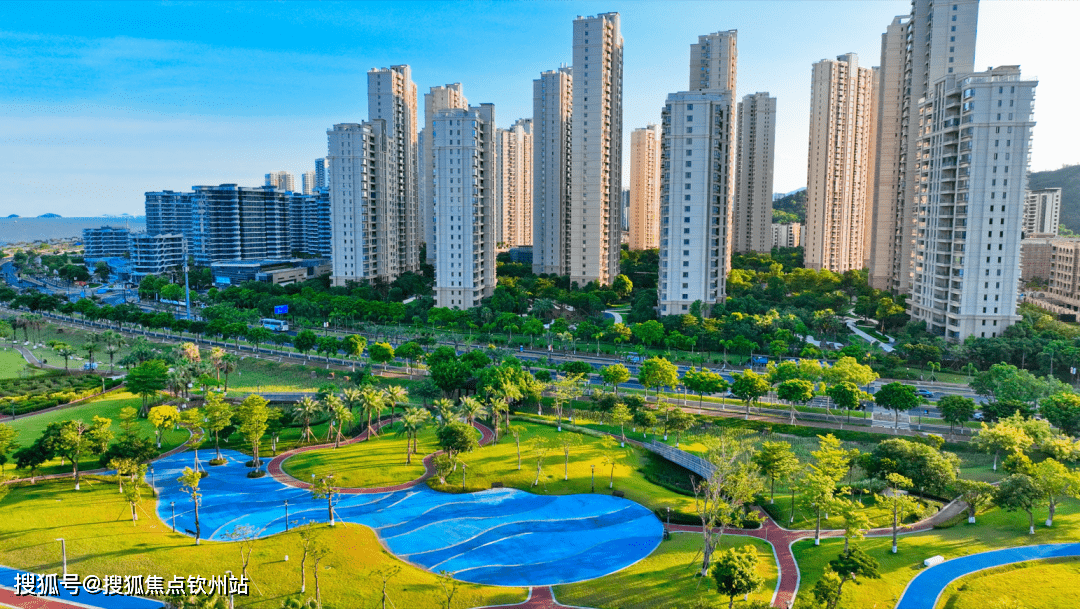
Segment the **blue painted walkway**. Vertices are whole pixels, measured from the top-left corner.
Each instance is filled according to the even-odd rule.
[[[1070,544],[1050,544],[1015,547],[979,553],[952,559],[923,571],[910,582],[897,604],[895,609],[933,609],[945,588],[955,579],[978,571],[1019,562],[1050,558],[1080,556],[1080,542]]]
[[[118,595],[118,594],[107,595],[100,592],[91,595],[86,590],[72,586],[76,593],[68,590],[62,585],[56,584],[56,594],[50,594],[44,598],[81,604],[90,607],[95,607],[103,609],[160,609],[166,606],[165,601],[157,601],[139,597]],[[27,572],[6,567],[0,565],[0,587],[16,590],[19,575],[26,576]],[[93,574],[80,574],[79,580],[88,575]],[[28,599],[35,598],[29,595]]]
[[[513,489],[497,489],[465,494],[438,493],[423,485],[408,490],[375,494],[340,494],[333,499],[337,519],[372,527],[391,553],[434,572],[449,571],[462,581],[505,586],[545,586],[589,580],[617,571],[647,557],[660,543],[664,527],[651,511],[634,502],[604,494],[541,496]],[[289,526],[329,520],[326,499],[313,500],[309,491],[286,486],[268,476],[256,479],[246,479],[246,455],[233,451],[221,451],[229,463],[212,468],[202,464],[211,474],[200,483],[201,498],[200,519],[203,539],[225,540],[240,526],[251,526],[260,537],[285,531],[285,500],[289,500]],[[154,462],[159,493],[158,514],[165,523],[172,524],[172,502],[176,502],[176,531],[194,535],[194,510],[189,496],[181,490],[177,480],[184,467],[193,466],[193,453],[183,453]],[[207,450],[202,456],[209,459],[214,454]]]

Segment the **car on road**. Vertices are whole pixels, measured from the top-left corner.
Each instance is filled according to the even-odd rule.
[[[626,357],[626,361],[633,363],[642,363],[643,359],[637,352],[631,352]]]
[[[932,391],[922,388],[918,388],[915,393],[920,397],[928,399],[932,399],[935,395]]]
[[[88,362],[83,365],[82,369],[85,370],[97,370],[98,366],[98,362]]]
[[[976,411],[972,416],[972,419],[976,421],[983,421],[985,418],[984,414],[980,411]]]

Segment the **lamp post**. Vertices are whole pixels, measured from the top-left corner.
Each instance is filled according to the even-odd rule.
[[[285,513],[285,529],[287,533],[289,530],[289,518],[288,513],[289,503],[287,499],[284,501]]]
[[[465,463],[462,463],[463,476],[462,479],[462,491],[466,491],[465,490],[466,467],[467,467]]]
[[[63,573],[65,576],[68,574],[67,565],[66,546],[66,542],[64,538],[57,538],[56,540],[61,542],[62,553]]]
[[[591,472],[591,492],[595,494],[595,464],[590,464]]]
[[[176,532],[175,521],[175,502],[173,501],[169,503],[171,508],[172,514],[172,530],[174,534]]]
[[[234,609],[234,595],[230,589],[229,598],[229,609]],[[229,576],[228,580],[234,579],[233,574],[231,570],[226,570],[225,573]]]
[[[156,474],[154,469],[151,465],[150,468],[150,472],[152,476],[152,488],[154,491],[155,497],[156,495]]]
[[[669,506],[666,507],[667,515],[667,528],[670,529],[670,521],[671,509],[673,509]]]

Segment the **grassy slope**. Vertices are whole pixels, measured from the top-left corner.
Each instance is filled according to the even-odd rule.
[[[521,439],[522,467],[518,471],[515,444],[512,436],[501,437],[498,445],[485,447],[463,455],[461,460],[467,464],[465,490],[472,491],[490,488],[492,482],[501,482],[507,487],[517,488],[538,494],[560,495],[591,492],[591,464],[596,466],[596,492],[607,492],[611,466],[604,466],[604,451],[598,438],[566,431],[559,433],[554,427],[518,421],[514,423],[525,429]],[[626,497],[654,510],[663,510],[669,505],[676,511],[693,514],[693,498],[673,492],[645,480],[638,470],[646,466],[647,457],[642,450],[630,448],[621,449],[616,446],[612,452],[621,458],[614,468],[614,489],[623,491]],[[542,470],[538,487],[531,486],[536,476],[537,452],[533,446],[537,439],[556,445],[561,436],[575,437],[583,443],[570,449],[568,481],[563,481],[564,457],[562,449],[557,446],[548,451],[542,462]],[[436,477],[429,480],[429,485],[438,490],[460,492],[462,487],[462,471],[460,467],[456,472],[447,478],[447,485],[440,485]]]
[[[1049,529],[1039,523],[1046,515],[1045,507],[1036,511],[1036,536],[1027,535],[1027,514],[1022,512],[1010,513],[997,509],[979,515],[977,525],[960,524],[952,528],[900,537],[898,555],[889,553],[890,537],[867,539],[859,542],[862,548],[881,563],[882,580],[862,580],[859,586],[846,585],[840,609],[850,609],[866,607],[892,607],[909,581],[922,570],[922,560],[941,554],[947,559],[1003,547],[1034,544],[1074,542],[1080,530],[1080,502],[1071,500],[1059,505],[1053,528]],[[830,560],[836,557],[843,547],[842,539],[822,541],[821,546],[815,548],[811,539],[794,544],[794,550],[802,575],[799,595],[808,596]]]
[[[37,572],[57,572],[61,570],[59,546],[55,538],[66,538],[70,572],[82,575],[133,574],[154,574],[170,579],[174,575],[220,575],[227,569],[239,574],[241,566],[238,544],[206,542],[196,548],[191,538],[173,533],[154,513],[153,501],[147,491],[137,527],[132,526],[129,508],[109,482],[88,484],[77,494],[61,482],[21,486],[0,502],[0,511],[7,513],[16,510],[20,517],[0,519],[0,563]],[[321,575],[324,606],[338,609],[375,606],[379,595],[374,584],[377,570],[397,565],[402,571],[390,581],[389,595],[396,607],[432,607],[440,592],[435,575],[401,562],[381,548],[373,532],[364,526],[344,525],[332,529],[324,524],[317,527],[320,540],[331,550]],[[253,583],[249,599],[237,598],[237,607],[278,608],[285,596],[299,592],[301,546],[296,531],[256,541],[248,573]],[[526,597],[523,589],[485,587],[463,584],[453,605],[458,608],[522,601]],[[308,559],[308,595],[314,597],[313,567]]]
[[[13,378],[17,378],[23,375],[22,372],[25,370],[29,371],[31,376],[44,373],[37,369],[27,367],[26,359],[17,351],[11,348],[8,342],[4,341],[4,346],[0,351],[0,379]]]
[[[82,420],[89,423],[95,415],[112,419],[114,433],[119,434],[119,414],[121,409],[128,406],[138,409],[141,405],[141,398],[123,391],[119,391],[74,406],[53,411],[19,418],[10,423],[18,433],[16,441],[24,447],[34,441],[50,423],[69,420]],[[162,450],[167,451],[188,439],[188,431],[170,429],[163,434]],[[49,462],[39,470],[40,474],[62,473],[70,471],[70,466],[61,466],[59,458]],[[154,427],[147,420],[139,420],[139,426],[143,437],[154,437]],[[100,466],[96,457],[85,457],[79,461],[82,469],[92,469]],[[14,470],[17,476],[29,476],[29,471]]]
[[[301,453],[286,460],[284,464],[285,472],[301,480],[307,480],[313,472],[319,474],[329,471],[333,472],[336,486],[352,488],[357,486],[365,488],[387,486],[410,481],[420,477],[425,471],[422,461],[423,456],[438,450],[434,427],[420,432],[418,439],[418,454],[412,456],[412,465],[405,465],[406,441],[404,436],[396,437],[390,433],[365,441],[335,449],[331,448]]]
[[[715,591],[715,583],[711,578],[702,580],[695,575],[700,569],[701,536],[697,534],[679,533],[672,536],[671,540],[663,542],[649,557],[621,571],[596,580],[557,587],[555,591],[557,598],[561,603],[601,609],[611,608],[626,609],[651,609],[657,607],[669,607],[675,602],[688,607],[691,599],[700,596],[711,600],[717,606],[727,607],[727,599],[719,596]],[[763,588],[751,596],[751,600],[770,601],[777,583],[777,566],[770,546],[762,540],[746,537],[726,535],[720,549],[750,545],[758,551],[758,573],[766,579]],[[743,604],[740,598],[735,601],[737,607]]]
[[[983,572],[959,579],[947,588],[937,606],[941,609],[985,609],[1003,601],[1019,601],[1028,609],[1068,609],[1076,606],[1075,593],[1076,582],[1080,581],[1080,557],[1020,563]],[[1030,594],[1032,589],[1037,590],[1037,594]]]

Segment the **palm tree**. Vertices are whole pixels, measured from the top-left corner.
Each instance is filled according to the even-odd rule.
[[[331,393],[322,397],[321,402],[322,409],[330,415],[330,419],[327,437],[326,436],[327,443],[334,435],[336,429],[338,439],[340,439],[340,433],[339,422],[337,416],[339,410],[345,410],[342,401],[335,395]],[[335,443],[335,448],[338,446]]]
[[[454,416],[454,406],[451,400],[444,398],[441,398],[434,400],[433,404],[441,419],[443,425],[447,424]]]
[[[407,409],[402,417],[400,429],[396,432],[395,436],[400,436],[404,435],[406,440],[406,465],[411,464],[411,456],[413,448],[412,442],[420,422],[415,409]]]
[[[395,408],[398,404],[406,404],[408,401],[408,392],[403,386],[393,385],[384,389],[383,394],[387,403],[391,409],[391,425],[392,425]]]
[[[383,395],[378,391],[371,387],[366,387],[361,391],[360,400],[361,410],[367,419],[368,439],[370,440],[372,436],[376,435],[376,430],[373,428],[371,423],[373,416],[377,419],[381,415],[381,411],[385,404]]]
[[[83,346],[84,350],[87,352],[91,367],[93,367],[94,359],[94,353],[98,350],[101,345],[102,341],[99,335],[91,334],[86,339]]]
[[[119,333],[113,330],[106,330],[101,334],[101,338],[104,345],[105,352],[108,353],[110,361],[110,373],[114,368],[114,356],[125,343],[123,336]]]
[[[459,407],[460,414],[465,418],[467,424],[472,426],[476,418],[484,415],[487,410],[484,404],[478,400],[472,397],[466,397],[461,400]]]
[[[237,355],[225,353],[218,364],[219,368],[224,375],[224,389],[226,393],[228,390],[228,384],[229,374],[236,372],[238,368],[239,360]]]
[[[222,347],[212,347],[210,357],[212,366],[217,380],[220,380],[221,364],[226,353]]]
[[[309,439],[314,440],[311,423],[322,411],[322,407],[319,403],[308,396],[305,396],[292,407],[291,414],[293,421],[302,425],[302,431],[300,441],[301,443]]]
[[[348,408],[351,413],[356,406],[360,406],[362,402],[362,397],[361,392],[358,388],[352,387],[346,387],[342,392],[342,398],[344,403]]]
[[[489,400],[491,418],[493,425],[494,438],[493,443],[498,444],[499,425],[499,421],[501,413],[509,413],[509,404],[505,397],[494,397]]]

